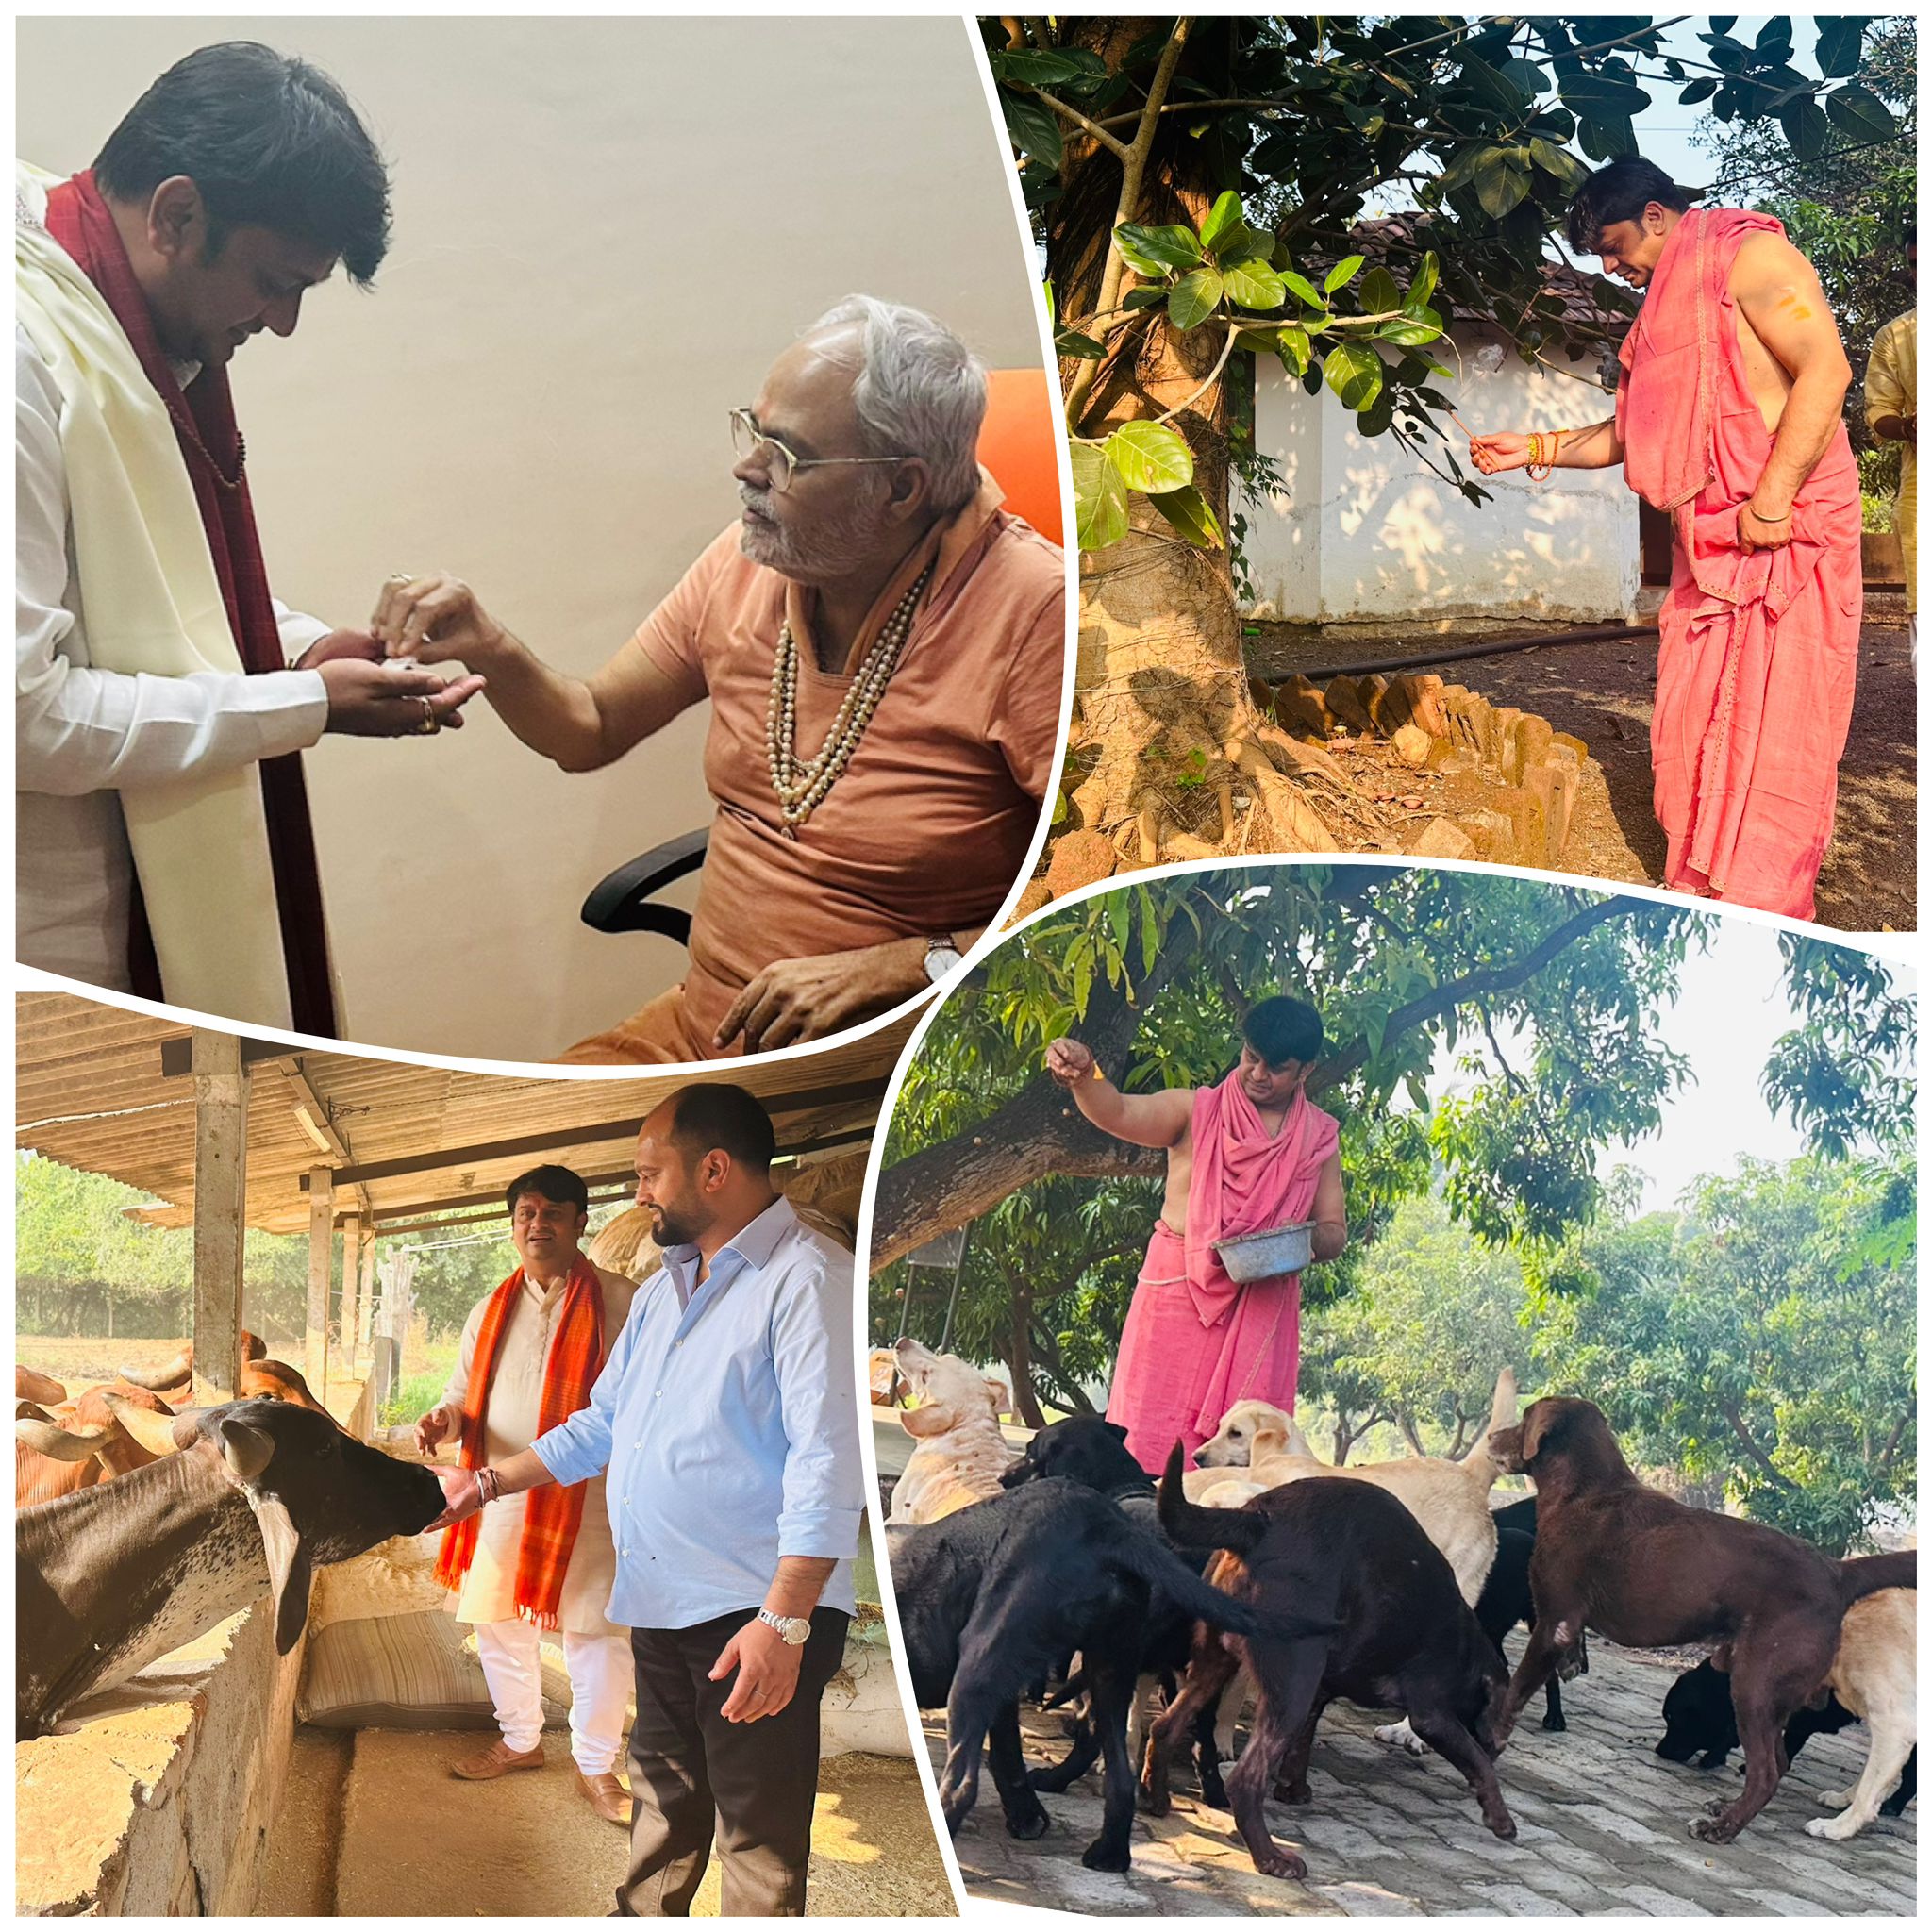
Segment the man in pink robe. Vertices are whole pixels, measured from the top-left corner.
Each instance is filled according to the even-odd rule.
[[[1313,1220],[1313,1258],[1333,1259],[1346,1245],[1345,1204],[1336,1121],[1307,1099],[1305,1083],[1323,1049],[1323,1024],[1312,1007],[1280,995],[1259,1001],[1243,1019],[1243,1051],[1234,1070],[1217,1085],[1127,1095],[1104,1076],[1090,1048],[1068,1037],[1048,1049],[1047,1067],[1091,1122],[1115,1138],[1167,1152],[1166,1195],[1133,1297],[1112,1378],[1107,1416],[1127,1428],[1126,1446],[1147,1471],[1159,1472],[1177,1440],[1191,1459],[1234,1403],[1254,1397],[1293,1412],[1299,1355],[1299,1275],[1241,1285],[1232,1282],[1212,1245],[1220,1240]]]
[[[1631,488],[1674,519],[1674,575],[1659,618],[1660,647],[1652,734],[1656,812],[1669,839],[1664,883],[1678,890],[1812,919],[1816,875],[1833,828],[1838,768],[1850,724],[1863,600],[1859,478],[1841,414],[1852,374],[1816,274],[1772,217],[1739,209],[1700,209],[1653,164],[1630,156],[1591,175],[1571,206],[1570,242],[1646,296],[1621,351],[1623,374],[1613,418],[1562,437],[1555,465],[1589,469],[1622,461]],[[1527,436],[1477,437],[1471,455],[1486,475],[1527,465]]]

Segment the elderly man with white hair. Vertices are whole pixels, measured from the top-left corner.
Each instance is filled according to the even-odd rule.
[[[674,1063],[774,1049],[830,1034],[898,1005],[944,974],[995,914],[1024,861],[1051,775],[1064,668],[1064,573],[1060,549],[1002,508],[1002,491],[974,457],[987,395],[985,369],[947,328],[912,308],[855,295],[825,313],[776,359],[753,405],[730,412],[742,516],[709,545],[632,639],[588,680],[558,673],[489,615],[468,585],[443,575],[387,586],[372,625],[395,657],[456,660],[487,678],[486,697],[523,741],[568,771],[591,771],[618,759],[703,698],[713,707],[704,767],[716,805],[684,983],[561,1057],[578,1063]]]

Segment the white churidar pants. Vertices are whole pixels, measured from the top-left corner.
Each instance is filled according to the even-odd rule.
[[[611,1772],[617,1763],[633,1669],[627,1635],[593,1636],[565,1630],[560,1637],[572,1690],[571,1727],[573,1757],[585,1776]],[[542,1728],[541,1661],[541,1633],[534,1624],[521,1618],[475,1625],[478,1654],[504,1740],[511,1751],[527,1752],[539,1744]]]

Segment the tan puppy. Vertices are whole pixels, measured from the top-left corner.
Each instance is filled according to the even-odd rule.
[[[1460,1461],[1424,1457],[1339,1469],[1317,1460],[1293,1419],[1274,1406],[1256,1401],[1240,1402],[1224,1415],[1215,1435],[1196,1454],[1197,1470],[1183,1484],[1191,1498],[1233,1468],[1246,1469],[1248,1479],[1274,1487],[1314,1476],[1336,1476],[1372,1483],[1390,1491],[1407,1507],[1452,1567],[1464,1601],[1474,1607],[1493,1561],[1498,1539],[1487,1498],[1501,1469],[1489,1454],[1489,1436],[1494,1429],[1510,1427],[1516,1418],[1517,1393],[1514,1374],[1506,1366],[1497,1378],[1489,1425],[1478,1435],[1476,1447]]]
[[[1840,1810],[1839,1817],[1807,1821],[1805,1830],[1814,1837],[1842,1840],[1857,1834],[1876,1817],[1879,1806],[1892,1790],[1916,1742],[1916,1590],[1885,1590],[1853,1604],[1846,1612],[1828,1686],[1846,1708],[1864,1720],[1869,1733],[1868,1760],[1855,1789],[1821,1793],[1822,1803]]]
[[[927,1524],[1000,1492],[1000,1475],[1019,1458],[1000,1431],[998,1416],[1011,1400],[1005,1382],[985,1376],[958,1357],[934,1354],[908,1337],[900,1339],[893,1351],[901,1377],[917,1400],[917,1406],[900,1412],[900,1424],[918,1444],[894,1488],[889,1524]]]

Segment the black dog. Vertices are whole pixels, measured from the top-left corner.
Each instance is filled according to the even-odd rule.
[[[1520,1624],[1533,1630],[1535,1619],[1528,1570],[1535,1541],[1536,1498],[1531,1495],[1493,1512],[1498,1534],[1497,1553],[1474,1609],[1477,1621],[1501,1652],[1504,1638]],[[1545,1710],[1541,1727],[1547,1731],[1563,1731],[1568,1727],[1562,1711],[1559,1682],[1554,1674],[1547,1683]]]
[[[1003,1488],[1012,1489],[1042,1478],[1062,1477],[1093,1489],[1116,1502],[1131,1520],[1166,1541],[1158,1522],[1154,1482],[1125,1447],[1126,1428],[1097,1417],[1074,1415],[1045,1426],[1029,1439],[1021,1459],[1000,1477]],[[1171,1697],[1174,1681],[1185,1670],[1192,1650],[1195,1618],[1157,1586],[1152,1590],[1138,1674],[1162,1677]],[[1072,1732],[1072,1749],[1058,1766],[1032,1769],[1028,1778],[1036,1790],[1062,1791],[1091,1768],[1100,1751],[1093,1724],[1078,1718]],[[1202,1799],[1218,1809],[1227,1806],[1214,1739],[1213,1713],[1205,1711],[1193,1741]],[[1196,1574],[1205,1566],[1206,1552],[1177,1552]],[[1072,1678],[1055,1702],[1063,1702],[1084,1680]]]
[[[1677,1677],[1663,1701],[1664,1736],[1656,1746],[1657,1756],[1682,1764],[1699,1754],[1699,1769],[1721,1769],[1740,1742],[1729,1676],[1707,1658]],[[1821,1709],[1802,1708],[1790,1719],[1782,1740],[1788,1761],[1794,1760],[1806,1741],[1815,1735],[1835,1733],[1860,1720],[1829,1691]],[[1916,1795],[1916,1749],[1906,1763],[1899,1786],[1879,1807],[1880,1815],[1898,1817]]]
[[[1152,1588],[1212,1628],[1250,1633],[1258,1626],[1253,1612],[1203,1583],[1174,1553],[1096,1491],[1065,1479],[1041,1479],[967,1507],[930,1524],[889,1528],[889,1548],[908,1667],[920,1707],[947,1709],[948,1754],[940,1793],[948,1829],[956,1833],[975,1802],[983,1740],[1011,1836],[1040,1837],[1049,1820],[1025,1776],[1017,1712],[1020,1695],[1054,1661],[1078,1650],[1105,1767],[1103,1828],[1081,1860],[1091,1870],[1127,1871],[1135,1786],[1126,1748],[1126,1724]],[[1288,1635],[1334,1625],[1291,1617]]]
[[[1209,1580],[1239,1594],[1252,1607],[1260,1629],[1197,1646],[1179,1696],[1154,1727],[1147,1765],[1148,1807],[1158,1814],[1167,1808],[1167,1757],[1202,1709],[1218,1698],[1244,1654],[1260,1690],[1260,1710],[1247,1746],[1227,1781],[1232,1810],[1257,1870],[1270,1876],[1305,1877],[1305,1862],[1274,1842],[1264,1817],[1264,1797],[1278,1762],[1287,1802],[1307,1802],[1307,1761],[1321,1712],[1337,1696],[1370,1707],[1403,1708],[1417,1735],[1463,1773],[1492,1832],[1508,1840],[1517,1835],[1495,1777],[1493,1738],[1508,1682],[1502,1658],[1462,1599],[1453,1571],[1407,1509],[1392,1494],[1344,1477],[1309,1478],[1268,1491],[1236,1510],[1208,1509],[1185,1500],[1178,1443],[1159,1485],[1159,1520],[1175,1544],[1225,1551],[1208,1570]],[[1282,1628],[1290,1607],[1335,1620],[1325,1636],[1294,1636]]]

